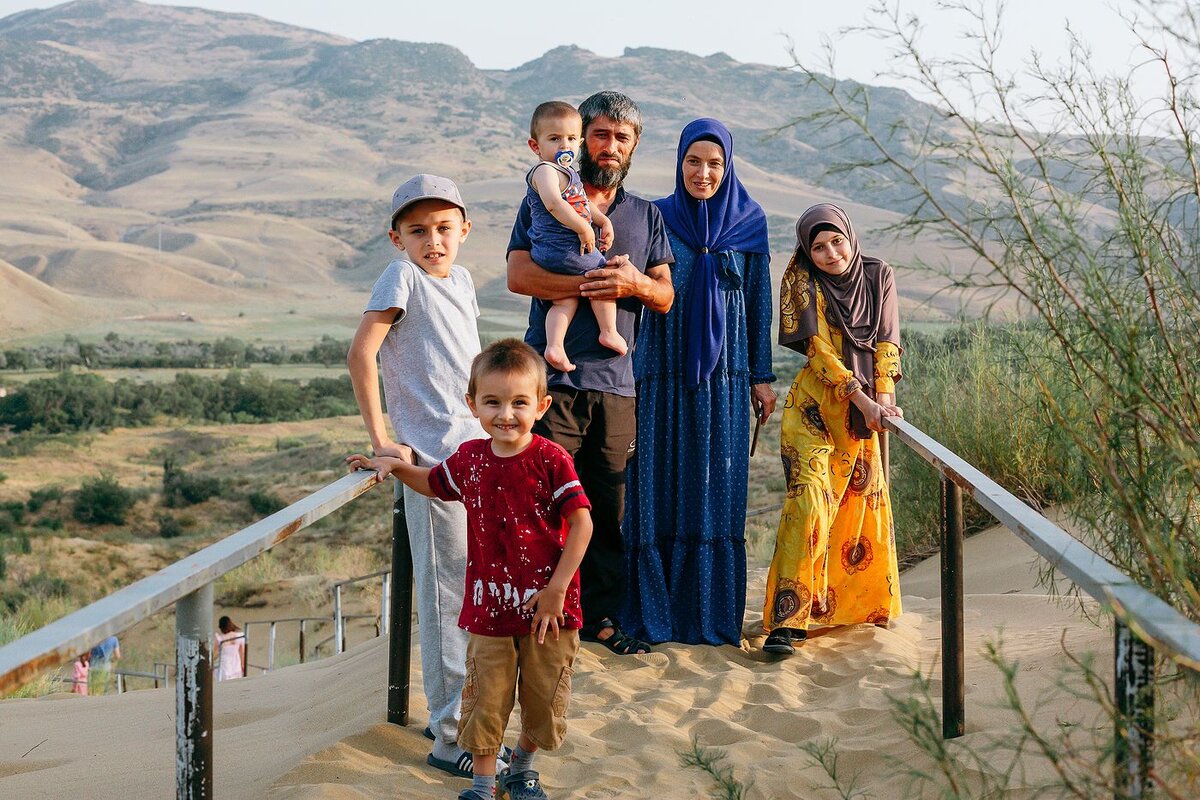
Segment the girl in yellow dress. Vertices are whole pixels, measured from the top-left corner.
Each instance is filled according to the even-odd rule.
[[[764,611],[765,651],[789,656],[811,627],[864,623],[884,625],[901,612],[897,564],[890,502],[881,464],[878,435],[886,416],[903,416],[894,402],[895,382],[901,378],[898,310],[893,270],[884,260],[863,256],[852,226],[843,209],[827,203],[810,207],[797,222],[797,248],[782,280],[780,343],[809,357],[791,385],[783,411],[781,446],[787,489],[768,580]]]

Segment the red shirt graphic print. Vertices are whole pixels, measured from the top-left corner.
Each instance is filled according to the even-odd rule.
[[[474,634],[493,636],[522,636],[530,633],[533,615],[520,607],[536,592],[547,585],[561,556],[568,528],[565,516],[575,509],[592,507],[581,487],[571,459],[563,448],[536,434],[531,445],[515,456],[503,457],[493,454],[490,439],[465,441],[454,454],[431,470],[430,487],[441,500],[464,502],[468,517],[466,585],[459,626]],[[565,629],[578,629],[582,623],[579,594],[579,577],[577,572],[569,584],[564,605]]]

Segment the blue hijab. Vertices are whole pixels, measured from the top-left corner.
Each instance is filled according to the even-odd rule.
[[[688,387],[693,388],[710,379],[719,358],[725,339],[725,302],[719,287],[720,263],[716,253],[732,251],[770,255],[765,211],[749,195],[734,171],[732,134],[721,122],[710,118],[699,118],[690,123],[682,130],[677,155],[676,184],[673,194],[655,201],[668,228],[689,247],[698,253],[692,276],[689,295],[684,308],[684,378]],[[714,141],[723,149],[726,164],[722,181],[713,197],[707,200],[697,200],[686,191],[683,176],[683,160],[690,146],[700,140]]]

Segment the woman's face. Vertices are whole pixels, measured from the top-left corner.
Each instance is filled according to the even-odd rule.
[[[826,230],[819,233],[815,236],[809,254],[812,261],[821,271],[834,276],[843,274],[850,267],[852,252],[852,247],[848,238],[840,232]]]
[[[725,170],[725,160],[723,150],[717,143],[709,141],[697,141],[688,148],[683,159],[682,173],[685,190],[696,200],[706,200],[714,196],[720,186]]]

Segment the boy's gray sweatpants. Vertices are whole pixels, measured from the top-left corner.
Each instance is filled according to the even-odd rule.
[[[458,627],[465,585],[467,522],[465,507],[459,502],[448,503],[421,495],[403,486],[406,518],[412,553],[414,583],[423,679],[430,717],[430,729],[439,740],[448,744],[456,742],[462,688],[465,679],[467,632]]]

